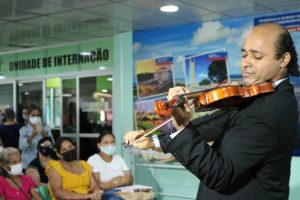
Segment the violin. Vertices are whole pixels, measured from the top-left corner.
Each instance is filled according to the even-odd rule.
[[[258,95],[268,93],[275,92],[275,88],[273,87],[272,82],[265,82],[254,85],[246,86],[224,86],[215,88],[181,95],[173,97],[170,101],[166,102],[162,101],[158,101],[154,103],[154,109],[158,116],[162,117],[170,115],[175,107],[181,106],[188,99],[193,99],[192,104],[197,112],[205,111],[220,108],[227,108],[234,107],[239,105],[247,99],[247,100]]]

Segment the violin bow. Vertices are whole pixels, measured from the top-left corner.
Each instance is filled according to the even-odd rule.
[[[145,134],[139,138],[133,141],[133,142],[138,143],[136,142],[141,142],[143,139],[149,135],[163,126],[169,122],[173,119],[175,118],[173,117],[170,118],[161,124],[156,127],[155,127]],[[195,106],[192,104],[189,105],[190,109],[191,108]]]
[[[137,143],[142,141],[143,139],[149,135],[163,126],[169,122],[174,118],[172,117],[170,118],[161,124],[156,127],[155,127],[147,132],[147,133],[135,140],[133,142]]]

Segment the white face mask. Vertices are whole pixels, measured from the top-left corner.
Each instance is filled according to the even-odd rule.
[[[114,154],[116,149],[116,145],[107,145],[105,146],[98,146],[101,152],[102,152],[108,155],[113,155]]]
[[[36,124],[41,122],[41,118],[37,116],[33,116],[35,117],[30,117],[29,119],[31,124],[33,125],[37,125]]]
[[[14,175],[20,175],[22,172],[22,163],[21,163],[19,164],[18,164],[10,166],[11,170],[12,171],[7,171],[9,174]]]

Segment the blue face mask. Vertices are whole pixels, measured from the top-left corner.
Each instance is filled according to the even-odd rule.
[[[27,114],[23,114],[22,116],[24,120],[28,120],[29,119],[29,115]]]
[[[0,121],[1,123],[4,119],[4,115],[0,115]]]
[[[108,155],[113,155],[115,153],[116,149],[116,145],[108,145],[104,146],[100,146],[100,151]]]

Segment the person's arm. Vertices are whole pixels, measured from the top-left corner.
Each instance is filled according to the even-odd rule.
[[[119,182],[120,177],[117,177],[107,182],[101,182],[100,179],[101,181],[100,176],[101,176],[99,172],[93,172],[95,176],[96,178],[97,176],[97,182],[100,188],[104,190],[107,190],[117,187],[117,183]]]
[[[28,166],[28,168],[26,170],[26,175],[31,176],[37,186],[43,186],[47,185],[47,184],[40,181],[40,176],[38,170],[30,166]]]
[[[34,200],[44,200],[42,198],[37,191],[35,187],[34,187],[30,189],[31,194]]]
[[[50,128],[46,127],[45,130],[46,134],[47,133],[46,137],[50,137],[54,143],[55,140],[54,139]],[[43,130],[44,130],[44,129],[43,128]]]
[[[132,185],[133,183],[133,177],[125,161],[121,156],[117,155],[116,156],[118,159],[119,157],[121,167],[123,171],[124,176],[123,174],[122,178],[121,183],[120,182],[121,186]]]
[[[190,122],[174,139],[165,140],[165,146],[167,150],[171,152],[177,160],[197,177],[201,180],[201,182],[211,189],[220,192],[227,192],[231,185],[241,182],[248,177],[249,170],[268,156],[271,152],[278,139],[274,127],[273,122],[266,120],[262,110],[262,112],[253,112],[246,115],[240,115],[238,121],[229,131],[225,132],[225,136],[220,145],[215,147],[210,147],[204,139],[204,138],[199,137],[199,131]]]
[[[51,188],[53,195],[58,199],[87,199],[94,198],[93,195],[94,194],[82,194],[74,192],[70,192],[63,189],[62,188],[62,178],[54,168],[50,168],[47,175],[48,175],[49,182],[48,182]]]
[[[32,135],[29,136],[28,130],[27,127],[24,127],[20,129],[19,134],[20,132],[19,145],[19,149],[22,151],[26,150],[30,145],[30,143],[32,140],[34,136]]]
[[[123,186],[132,185],[133,181],[133,178],[130,172],[131,171],[124,171],[124,175],[122,176],[120,176],[116,177],[109,181],[105,183],[101,183],[102,188],[106,190],[119,187]]]
[[[91,174],[91,179],[90,192],[94,194],[96,198],[97,197],[99,199],[101,199],[103,194],[103,191],[98,184],[97,180],[94,174],[93,173],[92,171]]]
[[[132,173],[128,170],[129,171],[124,171],[124,174],[122,182],[122,186],[128,185],[132,185],[133,183],[133,178]]]

